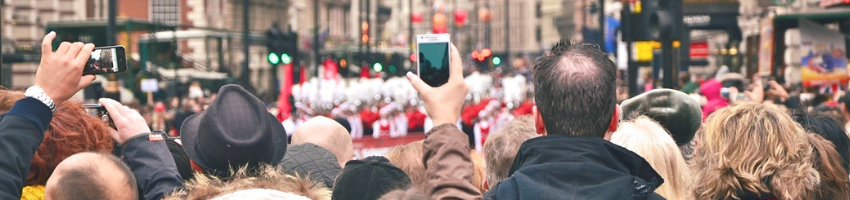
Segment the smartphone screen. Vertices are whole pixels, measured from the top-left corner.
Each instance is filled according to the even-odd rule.
[[[125,72],[127,69],[127,64],[125,51],[123,46],[109,46],[107,47],[98,47],[93,50],[89,59],[87,62],[83,71],[83,75],[118,73]]]
[[[450,61],[449,50],[449,34],[425,34],[423,35],[417,35],[417,43],[418,55],[417,59],[418,63],[419,75],[424,82],[433,87],[438,87],[446,83],[449,78],[449,65]]]

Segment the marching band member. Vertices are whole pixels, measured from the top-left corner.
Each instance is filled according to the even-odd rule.
[[[391,138],[393,134],[393,126],[395,126],[391,122],[389,118],[392,111],[389,106],[384,106],[379,110],[380,115],[380,119],[373,123],[373,138],[377,139],[382,138]]]
[[[488,110],[483,110],[479,112],[479,120],[474,126],[474,138],[475,150],[481,152],[483,149],[484,142],[485,142],[487,137],[493,128],[492,125],[492,118]]]

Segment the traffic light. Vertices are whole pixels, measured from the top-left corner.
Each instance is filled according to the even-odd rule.
[[[362,37],[361,38],[361,42],[365,44],[368,44],[370,40],[369,35],[369,23],[367,22],[362,22],[361,27],[361,33]]]
[[[270,64],[275,65],[279,64],[280,62],[280,58],[276,53],[272,52],[270,52],[267,57],[268,60]]]
[[[377,72],[381,72],[383,69],[383,67],[381,63],[377,62],[373,65],[373,70]]]
[[[630,10],[623,12],[628,15],[623,17],[626,25],[624,33],[624,39],[628,41],[641,41],[664,40],[680,40],[684,32],[684,27],[682,9],[682,0],[644,0],[640,1],[635,1],[629,6]]]
[[[294,62],[298,51],[297,46],[297,35],[291,31],[287,32],[281,32],[276,26],[267,30],[265,34],[266,38],[266,43],[269,53],[267,57],[269,63],[273,65],[284,64],[290,64]]]
[[[280,57],[281,62],[284,64],[290,64],[292,60],[291,56],[287,53],[282,53]]]
[[[497,56],[496,56],[492,58],[492,62],[494,66],[499,66],[501,63],[501,58]]]

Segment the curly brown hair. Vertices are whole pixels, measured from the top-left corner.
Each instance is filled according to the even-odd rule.
[[[722,108],[709,116],[704,127],[698,133],[699,141],[694,154],[694,194],[697,199],[740,199],[745,197],[771,195],[781,200],[802,199],[811,199],[816,190],[820,189],[821,178],[812,159],[817,153],[811,145],[803,128],[792,120],[790,116],[774,106],[751,103],[746,103]]]
[[[850,178],[848,178],[848,172],[844,170],[839,155],[835,149],[834,145],[828,140],[815,133],[811,133],[807,135],[810,143],[812,144],[815,150],[814,163],[815,168],[819,171],[822,183],[821,186],[813,196],[817,199],[846,200],[850,199]]]

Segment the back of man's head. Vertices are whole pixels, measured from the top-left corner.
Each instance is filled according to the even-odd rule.
[[[85,152],[73,155],[64,160],[59,164],[51,177],[47,182],[45,195],[47,199],[66,200],[72,200],[83,199],[90,200],[125,199],[129,200],[138,199],[138,194],[136,181],[134,175],[127,165],[114,156],[104,153]]]
[[[344,167],[345,163],[353,158],[353,145],[351,137],[348,131],[341,125],[332,119],[325,117],[314,117],[298,127],[293,134],[291,144],[296,145],[306,143],[312,143],[328,150],[335,154],[341,167]]]
[[[616,69],[614,63],[595,45],[584,43],[573,43],[563,40],[537,60],[533,71],[535,99],[542,120],[548,134],[560,134],[604,137],[607,131],[616,108]]]
[[[520,116],[498,131],[490,134],[484,145],[483,152],[486,165],[486,180],[489,186],[494,186],[499,182],[509,177],[509,172],[521,144],[527,140],[538,136],[535,132],[533,119],[529,116]]]

